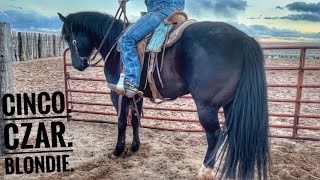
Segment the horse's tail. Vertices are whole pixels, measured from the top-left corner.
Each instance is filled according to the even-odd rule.
[[[235,96],[226,115],[226,124],[222,142],[225,142],[220,153],[224,154],[225,160],[223,167],[221,170],[223,175],[224,175],[228,178],[247,179],[267,179],[268,172],[270,168],[269,139],[268,136],[269,131],[268,124],[268,113],[267,90],[266,79],[264,67],[264,60],[262,51],[258,43],[252,38],[249,37],[244,40],[243,47],[245,61],[243,67],[243,71],[235,93]],[[255,178],[255,170],[257,170],[257,175]]]

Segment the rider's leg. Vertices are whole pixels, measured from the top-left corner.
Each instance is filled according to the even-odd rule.
[[[130,98],[134,96],[137,93],[140,82],[140,77],[141,69],[138,54],[136,48],[136,44],[141,40],[147,35],[156,29],[159,24],[169,15],[175,10],[171,8],[164,8],[156,11],[149,12],[143,16],[136,22],[128,28],[126,32],[124,33],[120,39],[120,44],[122,55],[122,61],[124,65],[125,69],[125,87],[126,95]]]

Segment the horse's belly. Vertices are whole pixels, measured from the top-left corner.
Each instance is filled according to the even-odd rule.
[[[162,88],[158,88],[159,93],[165,98],[170,98],[175,99],[179,97],[190,93],[188,89],[186,84],[183,79],[177,76],[173,77],[175,76],[173,75],[168,74],[164,76],[162,80],[163,82],[164,87]]]

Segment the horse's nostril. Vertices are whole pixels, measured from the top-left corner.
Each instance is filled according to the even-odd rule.
[[[86,67],[89,65],[88,60],[88,58],[83,58],[82,61],[83,66]]]

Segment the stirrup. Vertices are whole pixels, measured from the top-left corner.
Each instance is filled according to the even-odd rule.
[[[121,73],[120,76],[118,83],[116,85],[114,84],[107,83],[107,86],[112,90],[110,91],[115,91],[118,95],[127,96],[127,94],[125,90],[124,85],[125,74],[123,73]],[[138,91],[135,93],[141,97],[143,97],[143,92],[138,90]]]
[[[124,89],[120,90],[122,89],[118,89],[116,84],[113,84],[107,83],[108,88],[112,91],[116,92],[118,95],[122,95],[125,96],[125,92]]]
[[[126,96],[126,93],[124,89],[119,89],[118,90],[117,85],[108,83],[107,85],[110,90],[115,92],[119,95]],[[143,98],[143,92],[141,91],[137,91],[136,95],[137,95],[142,98]]]
[[[123,73],[121,73],[120,76],[118,83],[116,85],[114,84],[107,83],[107,86],[112,90],[110,91],[114,91],[119,95],[125,95],[124,84],[125,74]]]

